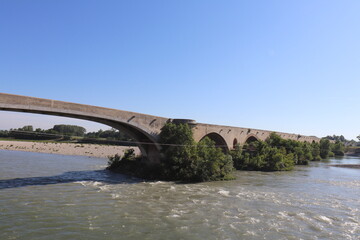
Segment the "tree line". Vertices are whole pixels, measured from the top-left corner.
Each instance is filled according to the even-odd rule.
[[[338,142],[342,142],[345,146],[350,146],[348,147],[355,146],[359,146],[360,144],[360,142],[358,142],[357,142],[354,140],[353,139],[351,140],[346,139],[343,135],[337,136],[339,135],[334,135],[330,136],[331,135],[325,137],[325,138],[330,140]],[[358,138],[359,141],[360,141],[360,135],[356,137]]]
[[[80,126],[74,125],[58,124],[49,129],[44,129],[38,128],[34,129],[32,125],[27,125],[22,127],[8,130],[0,130],[0,137],[5,138],[25,139],[40,140],[50,140],[59,139],[68,140],[72,137],[78,137],[92,139],[105,139],[110,140],[127,141],[131,139],[126,135],[113,128],[106,130],[101,130],[101,129],[96,132],[87,132],[85,128]]]

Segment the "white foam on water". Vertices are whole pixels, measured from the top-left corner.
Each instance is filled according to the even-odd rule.
[[[78,182],[74,182],[80,184],[85,187],[89,185],[88,181],[76,181]]]
[[[222,190],[218,191],[219,194],[223,196],[229,197],[230,196],[230,192],[225,190]]]
[[[352,222],[360,225],[359,221],[353,217],[349,217],[348,219],[352,221]]]
[[[98,186],[102,185],[102,183],[97,181],[93,181],[92,184],[94,186]]]
[[[101,182],[95,181],[78,181],[74,183],[78,183],[86,187],[89,186],[98,186],[102,184]]]
[[[163,184],[167,182],[161,181],[157,181],[155,182],[150,182],[149,184],[152,186],[160,184]]]
[[[121,195],[119,194],[112,193],[111,195],[112,199],[116,199],[120,198]]]
[[[257,200],[263,201],[267,201],[267,202],[271,200],[273,202],[277,204],[284,204],[284,202],[279,199],[279,194],[275,195],[274,193],[266,192],[247,191],[242,191],[244,192],[240,192],[235,196],[238,198],[242,200],[252,201]]]
[[[103,186],[99,186],[100,191],[109,191],[110,185],[101,185]]]
[[[350,188],[359,188],[360,186],[360,181],[356,180],[352,180],[354,181],[328,181],[331,185],[338,186],[342,186]]]
[[[233,222],[232,224],[231,222],[229,226],[233,229],[236,230],[238,230],[239,227],[236,225],[241,225],[241,223],[239,222]]]
[[[325,216],[320,216],[322,215],[319,216],[315,216],[314,218],[321,222],[326,223],[332,225],[332,220],[329,218]]]
[[[247,232],[243,235],[248,236],[256,236],[256,233],[253,231],[245,231]]]
[[[239,217],[235,215],[230,211],[225,211],[224,210],[223,215],[225,218],[235,219],[239,219]]]
[[[360,238],[360,226],[359,222],[345,222],[341,225],[344,227],[346,227],[346,228],[349,233],[354,234],[357,232],[359,235],[359,240]]]
[[[94,227],[93,224],[92,220],[97,218],[99,216],[89,216],[88,219],[89,226],[88,229],[93,231],[93,230],[98,229],[101,227]]]
[[[197,199],[192,199],[191,201],[195,204],[201,203],[201,201]]]
[[[260,221],[261,220],[251,217],[246,221],[246,223],[255,224],[259,223]]]
[[[109,191],[110,189],[110,185],[106,185],[101,182],[97,181],[77,181],[79,182],[74,182],[80,184],[85,187],[94,187],[98,188],[99,191]]]
[[[287,219],[289,216],[287,212],[285,211],[280,211],[282,212],[278,212],[280,218]]]

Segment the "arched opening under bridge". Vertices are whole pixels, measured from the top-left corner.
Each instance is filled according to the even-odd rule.
[[[40,111],[36,109],[27,108],[19,109],[7,109],[1,108],[0,110],[11,112],[20,112],[34,114],[49,115],[76,119],[85,120],[102,124],[106,125],[112,128],[116,129],[130,137],[138,147],[141,153],[144,162],[149,163],[159,163],[160,158],[159,149],[160,149],[157,143],[155,138],[140,128],[125,122],[116,121],[99,117],[90,116],[68,113],[52,111]]]
[[[238,144],[238,141],[236,137],[233,141],[233,149],[235,149]]]
[[[215,146],[221,148],[224,153],[230,152],[227,144],[225,140],[220,134],[214,132],[206,135],[199,141],[201,141],[205,138],[207,137],[211,139],[211,140],[215,142]]]
[[[248,137],[245,142],[247,144],[254,142],[256,142],[260,140],[256,137],[252,135]]]

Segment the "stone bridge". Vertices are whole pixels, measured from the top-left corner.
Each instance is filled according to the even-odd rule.
[[[177,123],[188,123],[192,128],[194,137],[197,142],[207,136],[215,141],[216,145],[227,151],[231,150],[237,144],[243,144],[247,142],[259,140],[265,140],[273,131],[217,125],[197,123],[193,120],[181,119],[173,119],[120,110],[74,103],[45,99],[1,93],[0,94],[0,110],[8,111],[33,113],[60,116],[68,117],[92,121],[107,125],[125,133],[138,142],[138,146],[143,156],[147,158],[149,162],[154,163],[158,162],[160,158],[160,150],[161,146],[158,144],[159,134],[163,126],[170,121]],[[319,138],[312,136],[306,136],[294,134],[275,132],[285,139],[312,142],[312,141],[319,142]]]

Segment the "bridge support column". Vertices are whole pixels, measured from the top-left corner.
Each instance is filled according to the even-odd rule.
[[[160,164],[160,152],[158,148],[154,145],[148,145],[145,150],[146,154],[145,159],[146,157],[146,163],[150,164],[151,165],[155,165]]]

